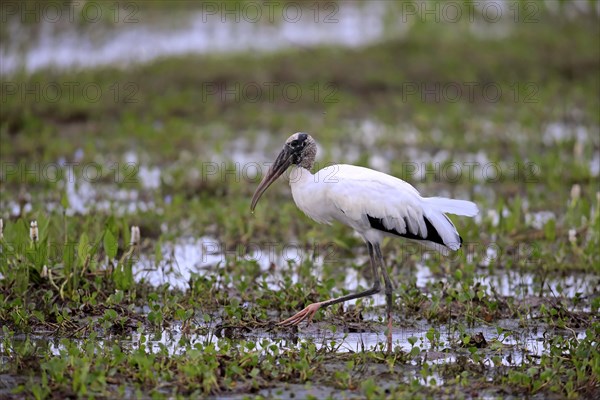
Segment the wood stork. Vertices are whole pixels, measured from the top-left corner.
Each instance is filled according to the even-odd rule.
[[[257,188],[251,202],[251,210],[254,210],[260,198],[270,185],[293,164],[290,176],[290,186],[295,203],[306,215],[319,223],[331,223],[334,219],[351,227],[362,236],[367,245],[374,281],[373,287],[365,291],[311,304],[301,311],[277,325],[284,326],[296,325],[306,319],[310,323],[316,312],[321,308],[350,300],[372,295],[380,291],[380,270],[385,286],[388,324],[387,329],[387,351],[392,351],[392,325],[393,285],[385,267],[380,245],[385,236],[402,237],[420,242],[439,251],[457,250],[461,247],[462,239],[445,213],[473,217],[478,213],[477,205],[469,201],[435,197],[423,198],[414,187],[400,179],[368,168],[342,164],[326,167],[313,175],[310,171],[314,164],[317,149],[315,140],[307,133],[295,133],[287,139],[283,148]]]

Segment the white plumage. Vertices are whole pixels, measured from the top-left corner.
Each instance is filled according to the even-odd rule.
[[[313,138],[305,133],[296,133],[288,138],[282,150],[254,193],[251,204],[253,210],[261,196],[272,183],[292,165],[290,184],[295,203],[307,216],[320,223],[330,223],[335,220],[354,228],[366,242],[374,278],[374,285],[371,289],[312,304],[293,316],[278,324],[282,326],[296,325],[307,318],[309,322],[320,308],[380,292],[380,271],[384,281],[388,316],[387,347],[391,352],[392,342],[392,327],[393,285],[385,267],[380,247],[384,236],[395,236],[417,241],[444,253],[460,248],[462,240],[455,227],[446,214],[473,216],[478,213],[477,207],[473,202],[436,197],[423,198],[414,187],[402,180],[386,174],[363,167],[341,164],[329,166],[314,174],[310,172],[314,163],[316,152],[316,144]]]
[[[445,213],[467,216],[475,216],[479,211],[473,202],[436,197],[423,198],[413,186],[398,178],[363,167],[343,164],[337,164],[322,169],[313,175],[310,171],[302,167],[294,166],[290,178],[290,184],[295,203],[306,215],[320,223],[331,223],[334,219],[353,228],[368,242],[381,242],[384,236],[400,236],[408,233],[422,239],[423,243],[442,250],[436,245],[440,244],[451,250],[460,249],[461,239],[452,222],[446,217]],[[424,218],[427,218],[444,243],[427,240],[429,232]],[[374,229],[369,220],[369,216],[375,219],[381,219],[382,225],[391,232]],[[390,233],[394,231],[400,235]]]

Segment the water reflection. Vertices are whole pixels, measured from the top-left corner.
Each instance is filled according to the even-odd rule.
[[[233,3],[234,11],[206,9],[204,5],[193,6],[186,12],[171,11],[161,13],[160,18],[148,12],[137,12],[129,21],[125,21],[125,10],[113,24],[95,23],[82,24],[46,18],[40,18],[39,26],[34,29],[14,19],[10,21],[11,42],[0,47],[3,74],[12,73],[22,66],[29,72],[50,67],[64,69],[78,67],[85,68],[110,65],[125,65],[148,62],[157,58],[196,54],[249,51],[260,51],[265,52],[294,47],[302,48],[318,45],[361,46],[384,38],[384,17],[390,7],[387,1],[365,3],[357,2],[290,3],[295,7],[286,6],[273,8],[253,1],[256,10],[246,10],[246,6],[236,10],[240,3]],[[391,34],[398,34],[406,29],[406,24],[393,24],[386,29]],[[224,2],[206,2],[211,5],[220,7]]]
[[[256,263],[270,290],[281,290],[280,282],[289,278],[294,285],[299,281],[298,268],[305,262],[311,262],[311,272],[316,276],[321,276],[324,270],[324,264],[328,262],[327,268],[341,269],[339,273],[344,277],[343,287],[349,290],[370,287],[371,282],[363,275],[361,265],[367,265],[368,259],[364,254],[352,259],[336,259],[334,266],[329,259],[327,251],[304,250],[300,245],[292,243],[274,245],[268,248],[252,247],[248,253],[242,253],[240,249],[224,249],[217,239],[208,237],[197,239],[182,239],[176,242],[163,244],[161,261],[157,264],[152,257],[142,254],[138,263],[134,265],[134,273],[137,280],[142,280],[156,286],[165,284],[184,290],[188,288],[193,273],[202,276],[216,276],[221,284],[222,272],[227,264]],[[581,297],[592,294],[597,284],[597,278],[589,274],[570,274],[566,276],[549,276],[544,279],[536,273],[498,268],[491,271],[487,269],[475,274],[474,282],[489,295],[512,296],[523,298],[548,293],[569,298]],[[430,253],[425,253],[420,261],[416,262],[410,271],[399,271],[415,277],[417,287],[426,291],[429,285],[448,282],[448,277],[432,272],[427,263]],[[384,305],[383,296],[377,295],[373,297],[376,305]],[[491,254],[485,260],[492,261],[497,260],[497,254]],[[495,247],[488,247],[486,251],[497,251]]]

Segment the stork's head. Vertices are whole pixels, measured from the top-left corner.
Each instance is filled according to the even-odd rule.
[[[293,164],[310,170],[313,166],[317,150],[315,141],[309,134],[299,132],[292,135],[287,139],[283,148],[257,188],[253,196],[251,204],[251,210],[254,210],[255,206],[262,195],[275,180],[286,171],[289,166]]]

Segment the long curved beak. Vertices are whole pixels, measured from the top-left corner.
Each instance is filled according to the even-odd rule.
[[[283,174],[292,163],[293,155],[287,148],[284,148],[279,154],[273,164],[269,169],[267,173],[257,188],[252,198],[251,205],[251,211],[254,211],[257,203],[262,195],[267,189],[279,176]]]

